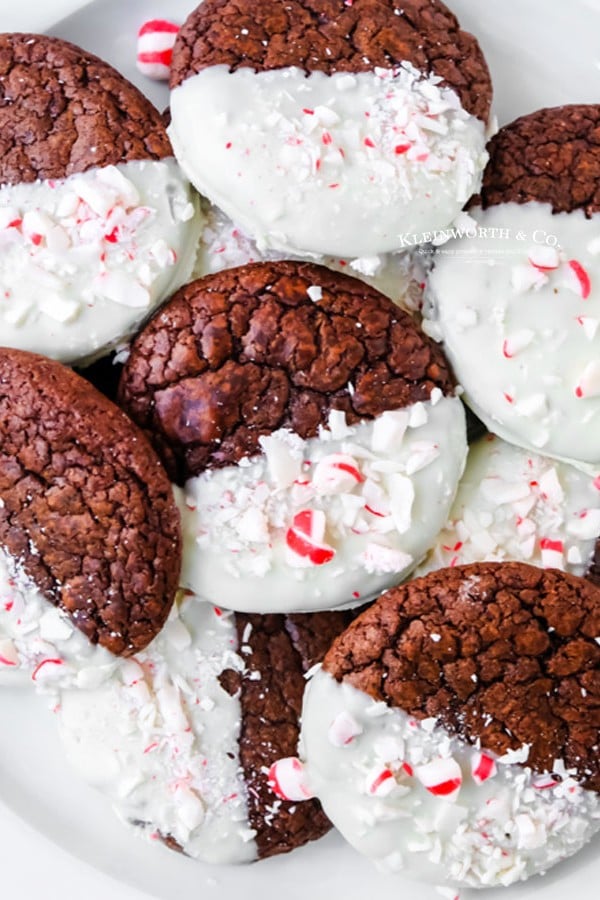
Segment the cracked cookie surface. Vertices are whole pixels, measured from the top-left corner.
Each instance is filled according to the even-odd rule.
[[[159,631],[168,615],[178,584],[181,550],[179,517],[167,476],[143,434],[117,408],[81,378],[59,364],[25,352],[2,349],[0,357],[0,544],[52,604],[63,609],[93,644],[98,643],[118,655],[129,655],[145,647]]]
[[[532,201],[551,204],[554,214],[582,209],[588,218],[593,214],[600,212],[600,105],[567,105],[560,107],[543,109],[522,117],[505,126],[493,137],[488,146],[490,157],[484,176],[481,194],[472,204],[481,203],[484,209],[502,203],[513,202],[522,204]]]
[[[429,399],[435,386],[450,395],[455,384],[440,349],[417,328],[412,319],[384,296],[360,282],[313,264],[285,262],[252,264],[204,278],[181,289],[137,337],[119,383],[119,402],[138,424],[152,435],[153,443],[177,482],[206,470],[229,465],[259,452],[259,436],[288,427],[304,439],[318,435],[319,426],[326,426],[330,410],[344,410],[348,425]],[[316,290],[321,299],[314,303],[308,291]]]
[[[0,184],[32,183],[39,179],[59,179],[94,168],[143,159],[158,160],[173,155],[160,114],[136,88],[108,64],[70,43],[44,35],[5,33],[0,36]]]
[[[355,0],[351,5],[339,0],[291,0],[285,3],[256,4],[251,0],[205,0],[188,19],[179,34],[174,51],[171,81],[172,89],[205,67],[224,64],[233,71],[243,66],[262,71],[294,66],[311,71],[354,73],[392,67],[406,61],[422,71],[440,76],[446,85],[457,92],[465,109],[485,121],[489,115],[492,89],[488,69],[476,39],[460,29],[456,18],[442,3],[432,0]]]
[[[600,791],[599,735],[600,681],[600,591],[585,580],[553,570],[542,570],[519,563],[481,563],[437,571],[386,593],[339,637],[325,658],[324,667],[336,680],[347,682],[371,696],[420,719],[435,716],[448,732],[501,755],[529,743],[528,765],[536,772],[552,771],[555,759],[563,759],[587,788]]]

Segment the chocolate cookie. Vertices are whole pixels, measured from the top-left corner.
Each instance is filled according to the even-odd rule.
[[[243,863],[286,852],[322,836],[331,826],[315,799],[302,803],[286,801],[274,794],[269,782],[270,767],[283,755],[296,754],[305,671],[322,658],[334,638],[350,622],[350,614],[330,613],[292,617],[235,615],[188,597],[174,610],[162,633],[143,653],[123,663],[96,692],[64,691],[60,698],[59,724],[70,760],[110,797],[121,817],[153,837],[194,858],[213,863]],[[134,790],[124,790],[135,772]],[[102,760],[96,772],[89,762]]]
[[[490,160],[485,170],[479,203],[484,208],[505,203],[525,204],[532,201],[551,204],[553,213],[582,210],[588,218],[600,211],[600,105],[568,105],[561,107],[543,109],[520,118],[503,128],[493,137],[488,146]]]
[[[437,571],[385,594],[336,640],[310,685],[304,703],[302,740],[308,763],[307,779],[334,823],[355,846],[393,870],[405,867],[418,876],[479,886],[510,883],[544,870],[578,850],[599,827],[600,659],[600,591],[583,579],[553,570],[545,571],[518,563],[482,563]]]
[[[0,573],[4,602],[2,613],[3,664],[37,669],[33,680],[45,669],[43,679],[52,671],[61,675],[83,666],[89,645],[100,645],[113,653],[126,656],[143,649],[161,629],[171,607],[179,577],[181,546],[179,518],[168,477],[143,434],[120,411],[82,379],[59,364],[28,353],[4,349],[0,351]],[[77,638],[73,630],[80,630],[87,640]]]
[[[170,136],[178,159],[195,186],[263,245],[288,252],[365,257],[406,246],[402,236],[448,226],[478,186],[485,161],[485,125],[489,116],[492,90],[489,73],[476,39],[460,29],[455,16],[438,0],[354,0],[296,0],[257,5],[249,0],[205,0],[182,26],[173,51]]]
[[[443,356],[408,316],[381,294],[353,279],[310,264],[283,262],[250,265],[205,278],[184,287],[136,339],[123,372],[118,395],[124,408],[151,437],[174,479],[183,486],[181,505],[188,549],[182,583],[207,600],[250,612],[308,611],[364,602],[413,568],[429,547],[445,518],[462,469],[466,447],[463,411]]]
[[[430,321],[427,331],[440,337],[465,392],[465,399],[492,432],[526,449],[596,469],[600,463],[600,301],[600,195],[597,184],[600,173],[600,106],[578,106],[541,110],[505,126],[492,141],[481,197],[469,212],[474,220],[465,237],[445,245],[443,253],[437,253],[425,310]],[[482,347],[487,365],[481,366]]]
[[[199,228],[191,188],[176,165],[161,116],[135,87],[107,64],[68,42],[42,35],[2,34],[0,40],[0,288],[4,297],[0,314],[3,343],[71,362],[99,355],[132,333],[146,315],[190,275]]]
[[[410,0],[406,3],[357,0],[350,4],[336,0],[296,0],[257,8],[250,0],[205,0],[189,17],[179,33],[171,74],[172,89],[207,66],[226,65],[232,72],[244,66],[261,72],[292,66],[302,68],[306,74],[317,71],[328,74],[370,72],[375,68],[388,69],[407,61],[422,72],[433,72],[458,94],[465,109],[486,122],[489,116],[492,90],[489,73],[476,39],[460,29],[458,20],[444,4],[435,0]]]
[[[489,434],[470,445],[466,468],[445,527],[438,536],[434,546],[417,573],[423,574],[436,569],[482,561],[519,561],[543,567],[565,570],[579,576],[593,574],[595,551],[600,533],[600,477],[546,457],[528,452]]]

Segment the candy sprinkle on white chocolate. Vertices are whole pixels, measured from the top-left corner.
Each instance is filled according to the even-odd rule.
[[[244,66],[231,73],[226,65],[208,66],[172,90],[169,135],[179,162],[199,191],[217,205],[263,247],[293,253],[367,258],[405,247],[401,236],[448,227],[479,185],[485,161],[485,124],[464,110],[455,91],[443,86],[441,77],[421,73],[408,62],[396,67],[355,74],[310,72],[294,67],[257,72]]]
[[[284,429],[260,439],[263,454],[189,479],[178,498],[182,516],[185,547],[182,583],[202,599],[239,610],[269,612],[310,611],[361,604],[406,576],[430,547],[447,516],[463,468],[466,451],[464,413],[460,401],[437,393],[428,402],[388,413],[348,428],[343,412],[331,412],[328,428],[321,428],[319,437],[306,440]]]
[[[489,434],[470,446],[466,468],[446,525],[439,535],[433,548],[415,574],[421,575],[437,569],[480,561],[515,560],[546,568],[556,568],[584,576],[590,565],[600,533],[600,477],[583,472],[570,465],[513,446]]]
[[[505,886],[542,872],[578,851],[600,828],[600,799],[596,793],[582,787],[560,760],[556,760],[553,773],[534,773],[526,764],[529,749],[501,757],[469,745],[448,733],[435,719],[418,720],[376,701],[347,683],[340,683],[320,668],[309,682],[303,707],[301,744],[308,787],[320,800],[328,817],[356,849],[370,858],[384,871],[397,871],[438,884],[443,883],[477,887]],[[332,724],[342,717],[351,717],[361,731],[348,744],[330,740]]]
[[[162,300],[187,280],[193,268],[201,222],[191,188],[173,159],[137,161],[92,170],[60,180],[0,187],[0,328],[2,345],[38,352],[67,363],[92,361],[129,337]]]
[[[4,550],[0,548],[0,685],[32,684],[40,692],[51,695],[53,701],[59,688],[66,686],[82,689],[94,688],[110,677],[118,664],[118,659],[100,645],[92,645],[86,636],[77,629],[67,614],[52,605],[43,595],[14,559]]]
[[[446,244],[431,273],[425,306],[425,331],[444,342],[444,349],[465,392],[465,399],[491,431],[517,445],[583,466],[600,468],[600,257],[592,251],[600,224],[600,213],[587,218],[582,210],[554,215],[549,204],[530,202],[524,204],[506,203],[470,212],[477,221],[471,236]],[[471,319],[465,320],[464,309],[471,311]]]
[[[220,685],[219,676],[226,669],[242,672],[246,668],[238,649],[234,616],[190,598],[174,608],[162,632],[145,651],[120,662],[112,678],[94,691],[63,690],[56,712],[68,758],[85,780],[108,797],[120,817],[153,840],[169,838],[177,842],[187,855],[211,863],[243,863],[256,859],[255,833],[249,826],[245,784],[240,766],[238,741],[241,725],[240,695],[232,696]]]

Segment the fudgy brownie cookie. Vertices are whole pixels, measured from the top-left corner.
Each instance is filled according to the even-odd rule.
[[[480,197],[469,211],[474,220],[466,237],[446,245],[437,255],[426,305],[429,332],[442,339],[465,393],[466,400],[491,431],[524,448],[596,468],[600,463],[600,195],[600,106],[577,105],[537,111],[504,127],[490,143],[490,156]],[[486,366],[481,365],[482,347],[486,355]]]
[[[434,547],[416,573],[421,574],[452,565],[495,560],[521,561],[544,567],[565,570],[577,575],[591,575],[594,567],[594,556],[600,529],[600,475],[583,472],[572,466],[526,451],[488,434],[470,446],[466,467],[446,525],[437,537]]]
[[[429,548],[445,519],[463,466],[466,446],[463,408],[453,393],[453,379],[442,354],[419,330],[413,320],[382,295],[358,281],[310,263],[274,262],[244,266],[202,279],[183,288],[137,337],[122,376],[119,393],[121,405],[150,435],[174,479],[182,486],[181,505],[188,550],[182,583],[208,601],[251,612],[306,611],[362,603],[409,572]]]
[[[171,608],[178,582],[181,551],[180,522],[169,479],[144,435],[123,413],[76,374],[59,364],[22,351],[2,349],[0,353],[0,585],[3,600],[0,611],[0,668],[25,670],[38,682],[70,680],[81,685],[92,680],[102,667],[115,664],[110,654],[126,656],[143,649],[161,629]],[[96,645],[109,652],[93,652]]]
[[[505,203],[525,204],[532,201],[551,204],[553,213],[571,212],[581,209],[588,218],[600,211],[600,105],[569,105],[561,107],[543,109],[535,113],[521,117],[503,128],[493,137],[488,146],[490,160],[484,173],[481,195],[476,201],[484,208]]]
[[[302,616],[237,616],[188,597],[172,614],[162,633],[144,653],[124,662],[97,692],[65,691],[60,696],[59,721],[68,756],[85,777],[109,796],[121,817],[152,838],[160,838],[172,848],[211,863],[243,863],[286,852],[322,836],[331,826],[316,800],[299,803],[276,797],[269,783],[269,768],[281,757],[297,752],[300,713],[307,669],[322,658],[335,636],[350,622],[350,614],[325,613]]]
[[[206,0],[190,16],[179,33],[173,52],[170,135],[177,158],[193,183],[261,245],[289,252],[365,257],[404,247],[403,236],[448,226],[478,187],[485,160],[484,143],[492,91],[488,69],[476,39],[461,30],[455,17],[439,0],[354,0],[296,0],[257,5],[251,0]]]
[[[26,34],[1,34],[0,41],[0,287],[3,297],[0,319],[3,344],[39,352],[69,362],[98,355],[133,332],[145,316],[190,275],[199,225],[190,186],[175,163],[161,116],[135,87],[107,64],[70,43],[46,36]]]
[[[302,717],[302,739],[309,783],[332,820],[353,845],[391,870],[405,869],[423,878],[480,886],[506,885],[544,870],[577,851],[599,828],[600,658],[600,590],[582,578],[516,563],[480,563],[437,571],[385,594],[337,639],[308,687]]]

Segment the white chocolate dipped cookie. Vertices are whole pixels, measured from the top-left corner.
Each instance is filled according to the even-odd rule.
[[[442,342],[465,393],[465,399],[492,432],[527,449],[597,469],[600,463],[600,198],[597,187],[600,164],[600,149],[594,136],[600,121],[600,106],[569,106],[532,113],[503,128],[490,144],[491,158],[485,173],[480,204],[469,211],[475,222],[467,236],[446,244],[436,256],[425,305],[426,330]]]
[[[0,172],[0,324],[2,345],[33,351],[69,363],[85,363],[104,354],[131,336],[150,313],[191,275],[201,223],[194,192],[175,160],[160,115],[140,93],[111,67],[69,43],[45,36],[9,34],[0,37],[4,71],[0,88],[2,145]],[[20,90],[26,76],[28,91]]]
[[[386,872],[396,872],[435,883],[474,887],[506,886],[543,872],[578,851],[600,828],[597,703],[599,666],[600,590],[581,578],[516,563],[480,563],[437,571],[386,593],[338,638],[308,686],[303,709],[301,743],[305,784],[320,798],[326,813],[349,842]]]
[[[285,779],[273,786],[270,769],[282,754],[296,753],[305,671],[322,657],[333,639],[349,621],[348,615],[325,613],[306,616],[246,616],[224,611],[189,596],[174,608],[162,632],[144,652],[120,663],[110,678],[94,691],[63,690],[55,711],[68,758],[85,780],[105,794],[121,819],[146,838],[211,864],[243,864],[285,852],[322,836],[331,828],[318,803],[296,785],[296,794]]]
[[[223,2],[204,0],[183,26],[175,43],[171,73],[171,141],[181,166],[195,186],[258,242],[258,246],[291,254],[366,258],[404,247],[402,235],[430,231],[450,224],[479,185],[486,158],[485,143],[492,89],[485,61],[475,38],[459,29],[458,21],[441,2],[386,0],[382,2],[332,0],[325,5],[308,0],[257,6],[250,0]]]
[[[442,355],[409,317],[385,297],[358,281],[307,263],[271,262],[245,266],[205,278],[184,288],[141,333],[124,368],[119,390],[121,406],[151,435],[174,480],[182,487],[181,506],[187,552],[183,584],[205,600],[243,611],[281,612],[329,609],[361,604],[407,575],[425,555],[445,521],[462,471],[466,452],[464,412]]]

